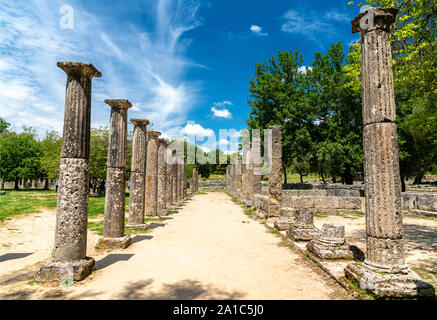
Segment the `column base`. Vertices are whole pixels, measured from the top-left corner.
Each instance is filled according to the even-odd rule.
[[[130,236],[131,235],[125,235],[124,237],[116,238],[110,238],[104,237],[100,238],[96,246],[96,249],[124,249],[131,245],[132,244],[132,240]]]
[[[315,228],[303,228],[292,226],[287,232],[287,236],[291,239],[297,241],[309,241],[315,239],[317,239],[320,235],[320,230],[314,227]]]
[[[127,223],[126,228],[135,229],[146,229],[150,226],[147,224],[128,224]]]
[[[38,270],[35,276],[35,282],[40,283],[44,283],[59,282],[65,280],[69,280],[80,281],[84,279],[91,274],[94,268],[95,264],[95,260],[89,257],[85,257],[87,258],[70,261],[52,261],[45,264]],[[70,276],[73,279],[69,279]]]
[[[327,243],[317,240],[311,240],[306,246],[307,250],[313,253],[318,257],[322,259],[339,259],[360,260],[364,260],[364,254],[358,247],[350,245],[346,242],[342,244]]]
[[[275,228],[280,231],[285,231],[290,229],[293,223],[293,219],[292,218],[284,217],[280,217],[276,219],[274,223]]]
[[[363,263],[356,262],[348,265],[344,268],[346,278],[356,281],[362,290],[368,290],[379,297],[411,298],[416,297],[435,297],[435,288],[430,284],[423,281],[415,272],[408,268],[404,273],[383,273],[375,270]]]

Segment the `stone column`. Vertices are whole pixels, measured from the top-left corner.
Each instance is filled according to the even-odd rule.
[[[167,149],[166,150],[166,170],[167,174],[166,191],[166,207],[169,208],[173,205],[174,201],[173,200],[173,174],[174,176],[173,169],[173,160],[171,152],[173,150]]]
[[[158,145],[159,143],[158,150],[158,195],[157,193],[158,201],[158,211],[164,215],[166,215],[167,210],[166,209],[166,201],[167,193],[166,189],[167,179],[167,166],[165,157],[166,147],[167,149],[168,139],[158,139]]]
[[[144,223],[145,207],[145,177],[147,144],[147,125],[149,124],[149,120],[145,119],[130,119],[134,126],[132,153],[131,169],[130,186],[130,201],[129,203],[128,228],[147,228],[149,225]]]
[[[178,170],[177,157],[177,153],[175,149],[172,153],[172,169],[173,189],[173,204],[177,205],[179,201],[178,196],[178,189],[179,191],[178,182]]]
[[[253,171],[252,176],[252,204],[254,201],[254,195],[262,192],[262,173],[261,168],[262,168],[261,145],[261,141],[259,137],[254,137],[252,140],[252,167]]]
[[[57,205],[55,238],[53,252],[53,261],[42,266],[38,271],[35,278],[36,282],[48,282],[59,281],[65,277],[67,271],[70,276],[69,281],[81,281],[93,271],[95,260],[86,256],[88,211],[89,163],[90,135],[91,90],[93,77],[101,77],[101,73],[91,64],[74,62],[57,62],[57,66],[67,73],[67,80],[64,119],[64,124],[60,166],[59,184]]]
[[[178,170],[179,188],[179,201],[183,202],[184,198],[184,191],[185,187],[184,176],[184,155],[180,155],[179,158]]]
[[[152,131],[148,131],[148,143],[147,154],[146,177],[146,183],[145,216],[158,216],[158,207],[157,203],[158,199],[157,197],[158,189],[158,138],[161,134],[160,132]]]
[[[282,175],[282,137],[281,126],[278,125],[274,126],[270,126],[272,137],[272,144],[271,165],[269,177],[269,216],[278,217],[280,214],[280,210],[282,203],[282,186],[283,182]]]
[[[125,180],[126,166],[127,125],[127,115],[128,109],[132,107],[131,103],[128,100],[118,99],[104,101],[111,107],[107,164],[107,169],[104,223],[104,237],[99,239],[96,248],[127,248],[131,243],[131,237],[124,234],[125,212],[125,204],[126,184]]]
[[[246,154],[245,168],[246,168],[245,172],[246,188],[246,194],[244,199],[243,200],[246,206],[248,207],[252,206],[253,192],[253,174],[252,153],[252,147],[250,142],[248,150]]]
[[[198,171],[197,167],[194,167],[193,170],[193,177],[194,189],[194,193],[198,192]]]
[[[230,183],[230,165],[227,165],[226,168],[226,189],[229,193],[230,189],[229,185]]]
[[[394,93],[391,46],[388,34],[391,25],[395,20],[398,9],[392,8],[371,8],[361,13],[352,21],[353,32],[361,32],[362,54],[363,124],[366,218],[366,244],[367,252],[364,264],[353,264],[346,267],[346,276],[357,279],[362,289],[369,289],[379,296],[393,296],[397,297],[416,296],[435,296],[432,286],[421,281],[417,274],[410,270],[405,263],[404,257],[401,194],[401,190],[396,122],[396,111]]]

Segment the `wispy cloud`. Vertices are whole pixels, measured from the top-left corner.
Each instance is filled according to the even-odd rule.
[[[187,58],[186,51],[192,41],[185,37],[186,32],[200,26],[202,22],[198,15],[200,0],[160,0],[140,5],[148,7],[150,25],[136,25],[121,19],[114,23],[117,18],[117,11],[112,11],[112,16],[100,16],[87,12],[78,0],[68,1],[74,11],[74,29],[61,29],[58,22],[62,16],[58,11],[65,2],[60,0],[47,0],[43,2],[35,0],[20,0],[12,2],[0,1],[0,23],[2,30],[0,37],[0,115],[17,124],[38,126],[40,130],[49,129],[62,130],[66,74],[56,67],[56,62],[65,60],[91,62],[104,74],[102,78],[93,80],[93,98],[92,117],[93,125],[108,125],[109,115],[108,108],[103,102],[103,98],[128,98],[134,105],[129,116],[150,118],[156,129],[168,130],[184,124],[188,113],[195,103],[202,83],[184,81],[185,72],[191,67],[204,67]],[[124,6],[130,8],[134,12],[139,1],[123,1]]]
[[[268,33],[264,32],[262,32],[262,28],[260,26],[256,25],[251,25],[250,29],[252,32],[253,33],[259,36],[268,36]]]
[[[188,123],[181,131],[182,134],[190,136],[203,137],[211,137],[215,136],[215,134],[213,130],[208,128],[203,127],[199,124]]]
[[[349,22],[350,20],[347,15],[336,10],[331,10],[321,15],[320,12],[309,11],[304,9],[294,10],[294,9],[287,11],[283,17],[283,22],[281,29],[283,32],[303,35],[317,42],[317,35],[322,34],[325,36],[332,37],[337,34],[336,25],[334,24],[341,22]]]

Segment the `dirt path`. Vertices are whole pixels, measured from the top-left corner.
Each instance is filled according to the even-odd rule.
[[[96,256],[96,271],[91,277],[71,288],[61,289],[23,283],[32,273],[36,267],[29,268],[22,278],[21,289],[27,292],[4,295],[8,298],[20,297],[25,298],[108,299],[334,299],[342,296],[342,292],[325,274],[318,272],[296,252],[281,245],[281,240],[269,231],[261,224],[245,216],[241,208],[233,203],[228,196],[222,193],[210,193],[205,195],[197,195],[191,200],[177,213],[168,217],[161,223],[155,223],[153,232],[147,235],[137,235],[134,239],[134,244],[122,251],[113,251],[106,255]],[[19,286],[17,281],[15,288]]]

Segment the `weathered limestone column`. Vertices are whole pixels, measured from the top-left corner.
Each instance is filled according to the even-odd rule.
[[[104,101],[111,107],[107,164],[106,190],[104,222],[104,237],[100,238],[96,246],[98,248],[127,248],[132,242],[130,235],[125,235],[124,231],[125,215],[125,203],[126,185],[125,181],[126,165],[127,127],[127,110],[133,106],[128,100],[118,99]]]
[[[370,290],[379,296],[409,297],[414,296],[434,296],[434,290],[432,286],[421,281],[420,277],[408,268],[404,259],[401,195],[397,134],[396,129],[396,114],[392,67],[392,57],[390,41],[388,35],[391,25],[395,20],[398,9],[392,8],[371,8],[359,14],[352,22],[353,27],[352,32],[361,32],[362,54],[363,123],[364,162],[365,182],[367,252],[364,264],[352,264],[345,268],[346,277],[357,279],[361,288]]]
[[[157,193],[158,201],[158,211],[164,215],[168,214],[167,213],[166,206],[166,199],[167,193],[166,189],[167,179],[167,166],[165,157],[166,147],[167,149],[168,139],[158,139],[158,145],[159,143],[158,150],[158,195]]]
[[[86,256],[88,211],[90,127],[92,77],[101,77],[101,73],[91,64],[74,62],[58,62],[57,64],[67,75],[66,97],[65,101],[64,122],[60,167],[55,236],[53,252],[53,261],[45,264],[38,271],[35,278],[36,282],[48,282],[65,280],[66,272],[72,277],[68,281],[81,281],[93,271],[95,260]]]
[[[313,222],[314,214],[313,210],[309,209],[296,209],[294,213],[294,220],[291,227],[287,232],[287,236],[293,240],[302,241],[308,241],[313,239],[317,239],[320,235],[320,230],[315,227]]]
[[[179,201],[183,202],[184,198],[184,191],[185,187],[184,176],[184,155],[179,155],[178,170],[179,189],[179,197],[178,195]]]
[[[179,191],[178,182],[178,171],[177,156],[177,152],[175,149],[172,153],[172,169],[173,189],[173,204],[177,205],[179,201],[178,196],[178,189]]]
[[[262,168],[261,145],[261,141],[259,137],[253,137],[252,142],[252,198],[252,205],[254,202],[254,195],[262,192]]]
[[[167,179],[166,186],[166,207],[169,208],[173,205],[174,201],[173,200],[173,175],[174,177],[173,168],[173,163],[172,150],[167,148],[166,149],[166,168],[167,176],[166,174]]]
[[[145,119],[131,119],[131,121],[134,125],[132,155],[131,167],[130,188],[130,197],[128,221],[127,228],[147,228],[149,225],[144,223],[145,206],[145,177],[147,144],[147,125],[149,124],[149,120]]]
[[[230,189],[230,167],[229,163],[226,167],[226,189],[229,193]]]
[[[269,129],[271,129],[272,137],[272,144],[271,165],[269,177],[269,216],[278,217],[280,214],[280,210],[282,203],[282,186],[283,182],[282,177],[282,135],[281,126],[278,125],[274,126],[270,126]]]
[[[246,183],[247,185],[246,196],[244,200],[245,205],[248,207],[252,206],[253,192],[253,173],[252,152],[252,146],[250,142],[249,146],[248,151],[246,155],[246,161],[245,168],[246,166],[245,175]]]
[[[198,171],[197,167],[194,167],[193,170],[193,177],[194,189],[194,193],[198,192]]]
[[[157,197],[158,189],[158,138],[161,134],[160,132],[152,131],[148,131],[148,143],[147,154],[146,177],[146,188],[145,211],[145,216],[158,216],[158,207],[157,203],[158,199]]]

